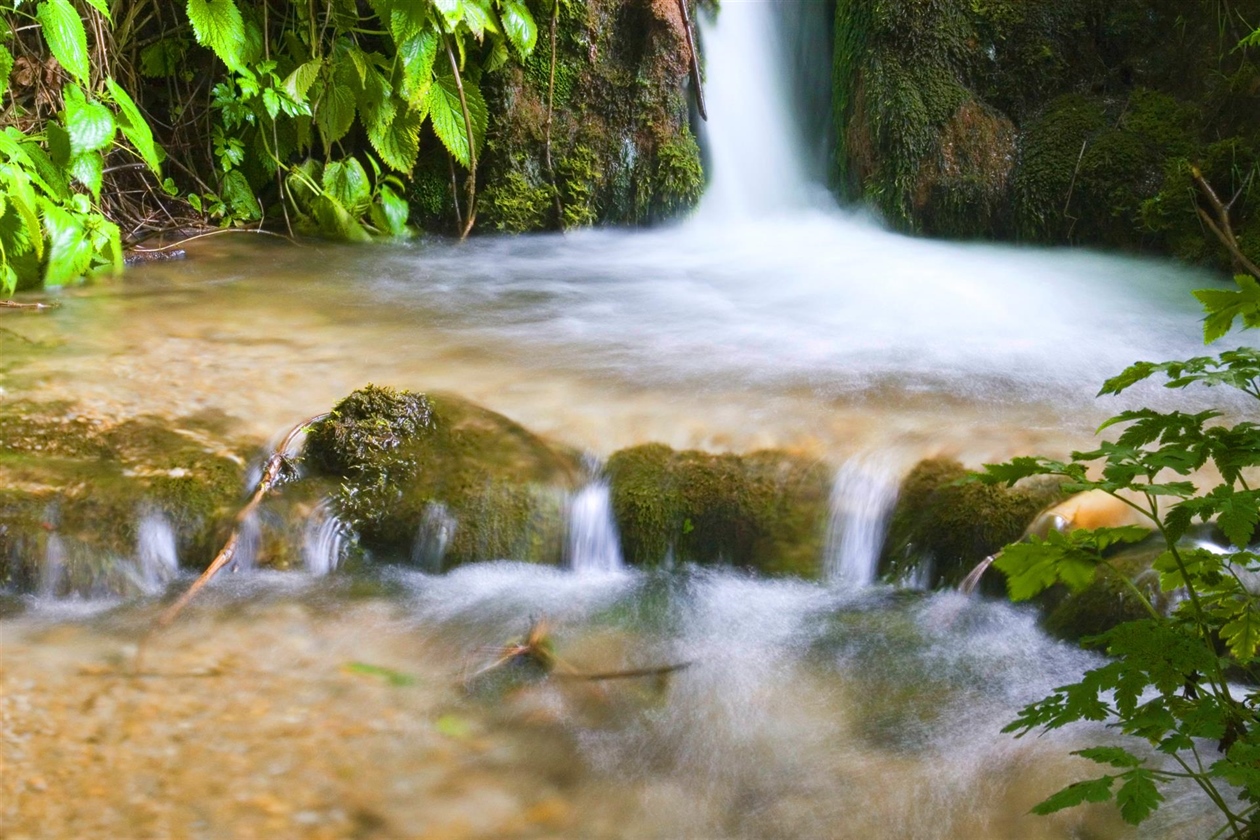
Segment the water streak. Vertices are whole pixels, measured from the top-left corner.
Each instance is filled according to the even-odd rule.
[[[324,576],[336,570],[344,557],[349,541],[348,526],[337,517],[328,500],[324,498],[311,513],[307,521],[303,536],[302,555],[306,570],[315,577]]]
[[[624,568],[619,543],[619,536],[612,512],[610,485],[603,479],[591,482],[577,493],[570,502],[567,554],[569,567],[577,573],[613,572]]]
[[[831,497],[831,515],[828,533],[825,569],[827,580],[846,588],[864,588],[874,583],[890,516],[898,494],[901,470],[895,460],[883,455],[853,457],[837,471]]]
[[[445,505],[439,502],[430,502],[426,507],[412,547],[412,562],[420,568],[431,573],[442,572],[442,563],[448,547],[456,532],[458,521]]]
[[[136,560],[136,582],[140,589],[148,594],[157,594],[177,575],[179,566],[176,535],[168,518],[161,511],[150,511],[142,516],[137,527]]]

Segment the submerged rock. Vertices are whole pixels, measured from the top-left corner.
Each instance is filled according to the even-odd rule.
[[[938,457],[919,462],[903,480],[880,563],[881,576],[894,580],[909,579],[922,568],[931,570],[925,582],[930,587],[957,586],[978,563],[1022,536],[1040,512],[1064,497],[1058,481],[1025,481],[1013,488],[969,482],[958,483],[969,474],[960,462]]]
[[[307,440],[305,460],[320,474],[342,482],[332,498],[339,517],[358,532],[365,548],[396,558],[412,556],[419,545],[427,552],[437,545],[435,560],[444,568],[474,561],[508,558],[533,562],[559,562],[563,551],[565,498],[581,475],[581,459],[575,452],[552,445],[503,416],[449,395],[424,395],[369,385],[342,400],[328,417],[314,425]]]
[[[611,485],[613,511],[622,540],[623,557],[632,565],[655,566],[673,560],[705,564],[726,563],[774,575],[820,576],[831,476],[821,464],[781,451],[763,451],[740,456],[675,450],[660,444],[650,444],[617,451],[606,465]]]
[[[154,588],[175,562],[198,567],[208,564],[243,496],[246,470],[242,454],[253,447],[224,440],[222,419],[195,417],[172,421],[145,416],[114,423],[82,416],[65,404],[10,403],[0,408],[0,427],[5,435],[0,446],[0,586],[21,591],[42,591],[47,595],[123,593]]]

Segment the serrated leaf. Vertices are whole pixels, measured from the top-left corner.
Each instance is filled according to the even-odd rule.
[[[111,78],[106,78],[106,85],[118,109],[118,127],[149,167],[154,174],[160,174],[160,152],[154,141],[151,130],[141,111],[126,91]]]
[[[360,163],[355,158],[349,158],[343,161],[334,161],[327,164],[323,172],[322,181],[323,189],[343,206],[352,215],[358,216],[366,211],[371,195],[371,189],[368,177]]]
[[[1033,807],[1032,813],[1039,815],[1046,815],[1087,802],[1097,803],[1106,801],[1111,798],[1111,788],[1115,779],[1111,775],[1074,783],[1059,791]]]
[[[2,100],[4,95],[8,88],[9,79],[14,65],[14,61],[12,56],[8,49],[2,44],[0,44],[0,100]]]
[[[1235,319],[1241,319],[1245,327],[1253,327],[1260,326],[1260,280],[1244,275],[1238,275],[1234,278],[1239,291],[1213,290],[1198,290],[1194,292],[1195,297],[1202,303],[1207,314],[1204,324],[1204,343],[1210,343],[1224,336],[1232,327]]]
[[[392,6],[389,10],[389,26],[391,35],[400,52],[403,44],[427,30],[432,33],[430,26],[428,5],[421,3],[402,3]]]
[[[7,185],[8,197],[23,221],[31,246],[38,260],[43,258],[43,236],[36,209],[38,201],[25,172],[15,167],[9,174]]]
[[[464,15],[464,4],[463,0],[432,0],[434,6],[442,16],[446,24],[447,29],[453,31],[463,19]]]
[[[504,33],[520,55],[525,58],[533,51],[537,38],[537,26],[525,3],[520,0],[501,0],[499,7]]]
[[[72,160],[69,169],[70,176],[89,190],[95,199],[99,200],[104,168],[104,162],[100,153],[94,151],[80,154]]]
[[[404,174],[409,175],[414,167],[418,155],[420,131],[426,114],[422,109],[404,107],[397,110],[388,124],[374,126],[368,133],[370,143],[385,164]]]
[[[470,153],[477,149],[484,134],[487,118],[486,106],[478,88],[469,80],[463,79],[463,87],[473,131],[471,148],[457,84],[453,75],[439,74],[435,78],[427,99],[429,115],[435,132],[452,157],[466,168],[470,166]]]
[[[1251,542],[1257,526],[1260,522],[1260,491],[1240,491],[1223,494],[1219,502],[1217,523],[1233,545],[1241,549],[1247,547]]]
[[[315,111],[315,123],[319,129],[322,141],[327,150],[348,132],[354,120],[356,104],[354,92],[354,71],[347,65],[342,65],[333,73],[331,81],[325,88]]]
[[[1114,794],[1123,819],[1133,825],[1138,825],[1150,815],[1164,798],[1156,787],[1153,773],[1148,770],[1136,769],[1124,775],[1125,781]]]
[[[1254,658],[1260,645],[1260,615],[1251,603],[1245,603],[1241,612],[1222,627],[1221,634],[1234,657],[1242,662],[1246,662]]]
[[[195,37],[199,44],[209,47],[228,67],[234,69],[241,66],[243,54],[246,44],[246,34],[244,20],[233,0],[187,0],[187,13],[193,28]]]
[[[113,140],[116,129],[115,118],[111,111],[100,103],[86,99],[81,89],[76,85],[68,85],[64,91],[64,124],[69,140],[69,154],[72,159],[89,152],[105,149]]]
[[[68,0],[44,0],[37,9],[36,15],[41,25],[43,34],[50,50],[61,66],[82,84],[89,84],[90,67],[86,33],[80,14]]]
[[[1072,753],[1098,763],[1107,765],[1122,769],[1142,766],[1142,761],[1131,753],[1121,747],[1107,747],[1100,746],[1080,750]]]
[[[326,195],[321,195],[312,200],[312,209],[322,234],[329,237],[343,239],[354,242],[371,242],[371,236],[363,226],[341,206],[339,202]]]
[[[79,217],[49,202],[43,202],[43,220],[49,236],[49,256],[44,281],[46,286],[61,286],[79,279],[92,264],[93,249]]]
[[[245,176],[240,170],[231,170],[224,175],[221,191],[221,196],[234,218],[247,221],[256,220],[261,217],[261,208],[254,193]]]
[[[316,59],[301,64],[288,75],[281,85],[287,94],[298,102],[305,101],[308,93],[314,81],[318,78],[323,65],[321,60]]]
[[[106,20],[112,21],[109,10],[107,0],[85,0],[104,16]]]
[[[493,12],[487,0],[463,0],[463,23],[478,42],[482,41],[486,33],[498,33],[498,28],[494,20]]]
[[[425,31],[406,40],[399,45],[398,55],[402,62],[403,69],[401,89],[402,96],[414,107],[422,105],[432,82],[433,72],[438,46],[438,35],[432,31]]]
[[[405,199],[398,195],[388,186],[381,186],[378,193],[377,202],[385,223],[384,228],[391,234],[395,236],[402,236],[408,234],[407,224],[409,213],[409,207]]]

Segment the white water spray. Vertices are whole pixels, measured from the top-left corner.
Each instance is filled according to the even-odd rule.
[[[590,483],[576,494],[570,502],[567,554],[570,568],[578,573],[604,573],[618,571],[624,567],[619,545],[619,537],[611,508],[611,490],[607,481],[597,480]]]
[[[837,471],[831,497],[831,514],[827,542],[825,571],[827,580],[846,588],[864,588],[874,583],[890,516],[898,495],[900,471],[896,462],[887,456],[857,456],[848,461]]]
[[[151,511],[142,516],[137,528],[136,558],[137,584],[146,594],[157,594],[178,574],[178,559],[176,535],[171,524],[165,515],[159,511]]]
[[[445,505],[439,502],[430,502],[426,507],[412,547],[412,562],[420,568],[428,572],[437,573],[442,572],[442,562],[448,547],[456,532],[458,521]]]
[[[302,556],[306,570],[312,575],[318,577],[324,576],[336,570],[344,557],[345,551],[349,543],[348,527],[334,514],[330,502],[326,499],[321,501],[311,513],[306,524],[303,537]]]

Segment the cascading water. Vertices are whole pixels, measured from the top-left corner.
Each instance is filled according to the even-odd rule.
[[[329,500],[323,499],[310,514],[303,534],[302,555],[306,571],[317,577],[324,576],[336,570],[341,563],[349,541],[346,525],[336,515]]]
[[[900,470],[896,461],[888,456],[868,455],[851,458],[838,470],[834,482],[830,504],[831,510],[824,567],[826,580],[845,588],[863,588],[875,583],[878,564],[890,516],[898,495]]]
[[[569,567],[576,573],[605,573],[618,571],[624,567],[620,549],[620,541],[613,515],[611,501],[611,489],[607,481],[601,479],[590,482],[571,498],[569,509],[567,557]]]
[[[151,511],[142,516],[137,529],[136,561],[137,583],[144,592],[151,594],[159,592],[178,574],[178,558],[176,536],[169,520],[159,511]]]

